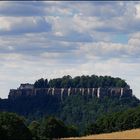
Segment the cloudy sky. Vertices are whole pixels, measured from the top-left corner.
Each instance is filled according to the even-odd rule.
[[[35,83],[33,82],[41,77],[51,79],[49,78],[61,77],[68,74],[72,76],[81,75],[90,75],[94,74],[101,75],[110,75],[116,77],[120,77],[126,80],[133,90],[133,93],[140,98],[140,30],[140,2],[98,2],[97,1],[91,2],[66,2],[62,1],[20,2],[12,2],[4,1],[0,3],[0,98],[6,98],[9,92],[9,89],[18,87],[20,83]]]

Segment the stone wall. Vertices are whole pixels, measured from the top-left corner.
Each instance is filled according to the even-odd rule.
[[[50,95],[55,96],[61,99],[62,100],[66,97],[71,95],[71,94],[75,95],[76,94],[81,94],[83,96],[88,96],[92,98],[96,97],[101,98],[105,96],[114,97],[120,97],[118,98],[129,96],[129,97],[132,96],[132,90],[128,88],[103,88],[99,87],[101,88],[41,88],[25,89],[12,89],[10,90],[8,98],[10,99],[14,99],[20,97],[28,96],[45,95]]]

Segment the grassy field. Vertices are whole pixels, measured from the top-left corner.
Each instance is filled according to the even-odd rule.
[[[82,137],[72,138],[68,138],[71,139],[77,140],[80,139],[140,139],[140,129],[134,129],[132,130],[128,130],[120,132],[116,132],[103,134],[95,135],[91,135]]]

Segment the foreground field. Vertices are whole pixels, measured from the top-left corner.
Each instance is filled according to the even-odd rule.
[[[120,132],[116,132],[103,134],[95,135],[91,135],[82,137],[70,138],[68,139],[76,139],[74,140],[78,139],[76,140],[81,139],[140,139],[140,129],[132,129],[134,130],[129,130]]]

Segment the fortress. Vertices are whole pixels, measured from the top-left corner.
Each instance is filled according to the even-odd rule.
[[[11,99],[15,99],[19,97],[31,96],[44,95],[49,95],[57,97],[62,100],[66,97],[71,95],[80,94],[83,96],[87,96],[91,98],[98,97],[96,98],[101,98],[105,96],[112,97],[118,97],[120,98],[125,97],[129,97],[133,96],[132,91],[133,90],[128,87],[123,88],[117,87],[112,87],[104,88],[100,87],[96,88],[33,88],[35,87],[31,84],[27,83],[28,84],[21,84],[19,88],[10,90],[8,98]]]

